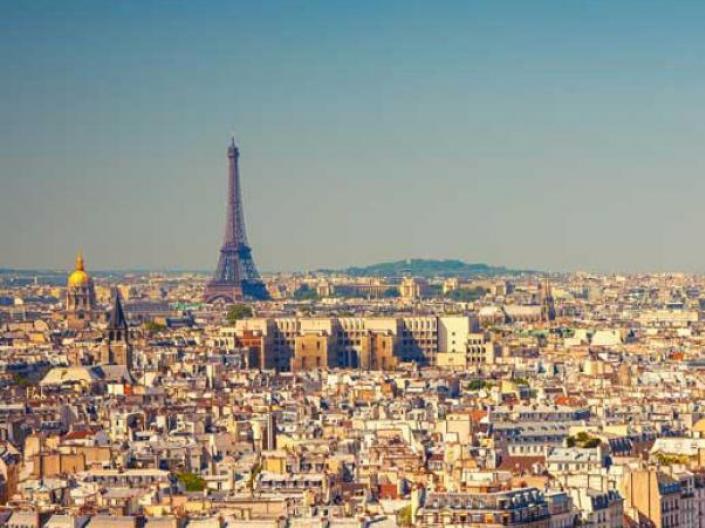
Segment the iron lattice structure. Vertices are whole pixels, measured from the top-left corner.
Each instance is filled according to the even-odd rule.
[[[206,302],[214,302],[220,300],[226,302],[235,302],[246,298],[255,299],[268,299],[267,291],[256,268],[247,240],[241,194],[238,162],[239,158],[239,150],[233,138],[227,152],[229,162],[228,179],[227,216],[223,244],[221,248],[217,267],[213,279],[206,285],[205,296]]]

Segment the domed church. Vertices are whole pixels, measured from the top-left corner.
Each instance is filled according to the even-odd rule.
[[[66,297],[66,307],[67,323],[70,328],[78,329],[85,328],[95,315],[96,305],[96,297],[92,279],[86,271],[83,256],[79,253],[76,259],[75,269],[68,277]]]

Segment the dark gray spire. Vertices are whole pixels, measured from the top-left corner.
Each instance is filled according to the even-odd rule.
[[[122,304],[120,294],[118,288],[113,288],[113,306],[110,314],[108,326],[108,330],[119,330],[126,331],[128,327],[127,321]]]

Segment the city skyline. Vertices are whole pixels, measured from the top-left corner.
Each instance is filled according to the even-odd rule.
[[[361,1],[7,0],[0,2],[0,428],[0,528],[705,528],[705,252],[696,234],[705,222],[702,142],[705,137],[705,3],[664,0],[525,0]]]
[[[700,31],[705,5],[666,2],[574,3],[446,3],[443,10],[413,3],[358,4],[354,6],[214,3],[207,9],[162,3],[7,3],[3,4],[0,57],[8,77],[0,88],[0,109],[6,121],[0,131],[1,267],[67,269],[81,248],[91,269],[213,269],[224,216],[222,150],[233,127],[242,149],[243,194],[252,249],[263,272],[335,268],[410,258],[454,258],[515,268],[554,271],[705,271],[705,255],[692,233],[705,222],[700,147],[705,117],[699,97],[705,87],[705,41]]]

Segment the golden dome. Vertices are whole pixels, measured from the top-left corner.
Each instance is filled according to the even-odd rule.
[[[91,279],[89,275],[85,272],[84,261],[82,256],[80,252],[76,259],[75,271],[70,274],[68,280],[68,287],[81,287],[89,285]]]

